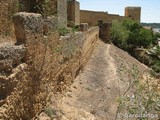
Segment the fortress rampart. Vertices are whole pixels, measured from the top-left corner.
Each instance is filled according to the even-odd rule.
[[[117,20],[121,21],[125,19],[126,18],[128,17],[121,16],[114,14],[108,14],[107,12],[103,12],[93,11],[81,10],[80,13],[80,20],[82,23],[85,22],[89,24],[91,26],[99,25],[98,24],[98,20],[103,20],[103,22],[112,22],[112,20]]]
[[[0,44],[0,62],[1,66],[0,73],[0,94],[2,95],[0,98],[0,119],[9,120],[13,120],[24,119],[29,120],[42,110],[46,105],[52,95],[62,93],[66,91],[68,87],[72,84],[76,76],[77,76],[89,59],[94,48],[96,42],[99,38],[99,33],[108,40],[109,31],[111,24],[106,23],[116,19],[120,21],[126,18],[130,18],[135,20],[140,21],[140,9],[132,10],[126,8],[127,16],[122,16],[111,14],[105,12],[87,11],[79,9],[79,2],[72,0],[51,0],[47,0],[48,2],[44,4],[44,0],[36,1],[38,0],[12,0],[12,2],[7,0],[5,1],[0,1],[0,17],[0,35],[4,35],[5,37],[9,34],[15,33],[16,44]],[[67,27],[67,20],[75,25],[80,25],[81,31],[64,36],[60,36],[56,29],[59,27]],[[100,31],[98,27],[92,27],[88,29],[88,24],[91,26],[97,26],[100,19],[104,24],[100,27]]]

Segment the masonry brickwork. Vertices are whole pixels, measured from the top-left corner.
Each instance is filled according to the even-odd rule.
[[[125,10],[125,16],[134,20],[138,22],[140,22],[141,18],[141,7],[126,7]]]
[[[73,22],[74,25],[79,25],[80,23],[80,3],[75,0],[68,0],[67,3],[67,16],[68,14],[67,18],[69,22]]]
[[[88,26],[93,26],[98,25],[98,20],[104,20],[102,21],[107,23],[108,22],[112,22],[112,20],[117,20],[121,21],[125,19],[127,17],[117,15],[115,14],[109,14],[106,12],[95,11],[81,10],[80,13],[80,19],[81,23],[87,23],[90,25]]]

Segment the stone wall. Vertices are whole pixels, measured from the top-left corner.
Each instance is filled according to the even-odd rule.
[[[18,0],[0,0],[0,35],[5,36],[13,36],[14,34],[14,29],[13,25],[12,20],[13,15],[18,11]]]
[[[67,25],[67,1],[65,0],[58,0],[57,3],[58,5],[57,10],[58,22],[58,26],[61,27],[66,27]]]
[[[74,25],[79,25],[80,23],[80,3],[75,0],[68,0],[67,3],[67,18],[69,22],[73,22]]]
[[[93,26],[98,25],[98,20],[102,20],[106,21],[107,19],[108,13],[106,12],[107,13],[103,12],[97,12],[91,11],[81,10],[80,13],[80,22],[83,23],[87,23],[90,25],[88,26]]]
[[[87,31],[83,33],[84,32],[79,32],[73,33],[69,35],[60,37],[57,32],[52,32],[44,36],[43,35],[41,29],[42,27],[36,22],[42,20],[41,14],[25,13],[18,13],[14,19],[15,24],[15,29],[17,29],[16,27],[23,26],[20,30],[24,32],[25,40],[21,39],[18,43],[25,45],[27,50],[25,58],[23,62],[11,71],[13,71],[9,75],[5,76],[4,74],[0,76],[0,80],[4,79],[3,80],[4,87],[3,91],[4,97],[0,102],[0,119],[8,120],[12,119],[16,120],[21,119],[25,119],[29,120],[42,110],[46,106],[48,101],[50,100],[50,96],[55,94],[59,94],[65,92],[68,87],[72,84],[75,78],[79,73],[79,72],[85,65],[89,59],[93,50],[95,42],[98,38],[99,31],[98,27],[91,28]],[[20,34],[16,34],[16,38],[21,38]],[[16,23],[20,18],[23,22]],[[31,22],[27,22],[28,20],[32,20]],[[6,95],[4,93],[10,93]]]
[[[20,12],[40,13],[41,13],[43,17],[53,16],[57,17],[57,22],[55,22],[55,26],[60,26],[66,27],[67,25],[67,1],[65,0],[47,0],[47,2],[44,1],[46,0],[38,0],[40,1],[34,0],[1,0],[0,3],[0,35],[7,36],[14,36],[14,27],[12,22],[12,18],[15,13]]]
[[[99,23],[99,29],[100,27],[99,36],[104,42],[110,42],[110,38],[111,40],[110,35],[111,23],[103,23],[103,21]]]
[[[125,17],[117,15],[111,14],[106,13],[108,12],[99,12],[93,11],[81,10],[80,13],[80,22],[83,23],[87,23],[90,25],[88,26],[93,26],[98,25],[98,20],[103,20],[103,22],[112,22],[112,20],[117,20],[121,21],[121,20],[125,19]]]

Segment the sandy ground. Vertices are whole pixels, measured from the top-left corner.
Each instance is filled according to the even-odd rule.
[[[60,119],[65,120],[115,120],[116,118],[116,113],[118,105],[116,101],[119,96],[124,93],[127,88],[129,80],[127,73],[123,71],[120,72],[118,69],[123,67],[126,69],[132,69],[133,65],[137,66],[140,71],[147,69],[147,67],[143,65],[123,51],[112,45],[103,43],[103,42],[99,40],[96,46],[93,54],[90,60],[86,66],[83,72],[77,76],[77,77],[69,90],[66,94],[65,97],[62,98],[59,106],[64,115],[64,117]]]
[[[147,67],[140,63],[132,57],[127,53],[116,47],[110,44],[106,44],[104,43],[100,40],[98,40],[95,49],[91,58],[85,68],[77,77],[74,82],[71,86],[68,91],[64,96],[59,102],[58,105],[57,105],[62,114],[62,118],[59,119],[62,120],[116,120],[116,115],[118,104],[116,101],[118,97],[124,93],[128,87],[130,79],[128,76],[127,70],[132,68],[135,64],[140,71],[144,71]],[[121,71],[120,68],[124,68]]]

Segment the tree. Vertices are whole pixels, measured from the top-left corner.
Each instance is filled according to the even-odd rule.
[[[114,20],[112,23],[111,32],[111,38],[113,43],[119,47],[126,50],[127,48],[127,40],[129,36],[129,31],[126,29],[125,28],[122,23],[117,21],[118,20]]]

